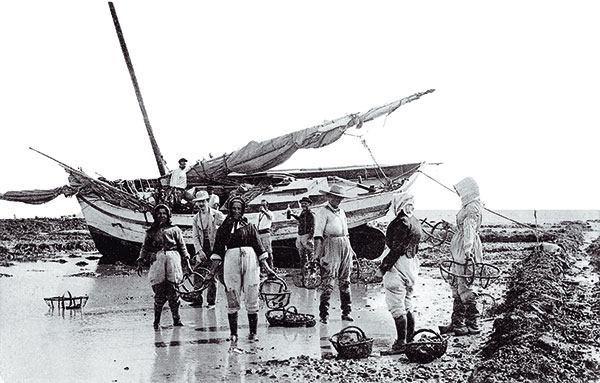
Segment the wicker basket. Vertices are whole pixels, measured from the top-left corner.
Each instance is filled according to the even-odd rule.
[[[412,342],[405,345],[405,353],[409,361],[422,364],[429,363],[443,355],[447,349],[447,338],[444,338],[439,334],[433,330],[429,329],[420,329],[414,333]],[[416,335],[428,333],[434,335],[434,337],[423,336],[419,337]]]
[[[292,275],[294,284],[298,287],[310,289],[314,289],[318,288],[321,284],[321,278],[319,264],[309,263],[301,268],[300,270]]]
[[[286,307],[289,303],[290,299],[290,291],[288,291],[287,284],[283,279],[277,277],[264,280],[260,285],[259,289],[261,298],[270,309],[277,309]]]
[[[296,306],[290,306],[286,308],[274,309],[267,312],[266,315],[267,320],[271,326],[288,327],[311,327],[315,326],[316,322],[314,315],[298,313]]]
[[[338,353],[339,358],[346,359],[366,358],[372,353],[373,338],[367,338],[364,333],[363,330],[355,326],[349,326],[330,337],[330,341]]]

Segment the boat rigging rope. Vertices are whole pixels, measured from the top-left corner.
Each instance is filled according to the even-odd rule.
[[[557,233],[551,233],[549,232],[518,221],[503,215],[499,213],[487,208],[483,205],[483,209],[493,214],[516,224],[529,229],[533,230],[534,232],[538,232],[549,235],[553,237],[557,237],[568,241],[577,242],[574,240],[566,236],[561,235]],[[424,175],[444,188],[452,192],[453,193],[458,195],[457,191],[450,188],[420,170],[417,171]]]
[[[366,148],[370,155],[377,168],[376,169],[377,176],[379,180],[383,185],[388,186],[392,184],[392,182],[388,176],[387,178],[387,176],[375,158],[370,148],[367,144],[365,139],[364,139],[363,135],[358,135],[347,133],[343,133],[346,135],[359,138],[363,146]],[[381,173],[381,176],[378,174]]]

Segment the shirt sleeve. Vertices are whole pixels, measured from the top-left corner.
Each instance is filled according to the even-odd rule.
[[[319,237],[323,238],[324,234],[324,229],[326,225],[327,218],[325,209],[321,209],[315,214],[314,221],[314,237]]]
[[[151,256],[151,255],[155,252],[151,251],[151,237],[147,232],[138,257],[136,261],[139,265],[139,263],[143,263],[143,264],[147,263]]]
[[[477,235],[476,231],[477,223],[477,217],[475,213],[468,213],[467,217],[463,220],[463,239],[464,237],[463,245],[463,249],[465,253],[472,253],[476,235]]]
[[[227,234],[223,226],[222,226],[217,229],[213,251],[213,253],[210,258],[212,260],[216,260],[220,261],[224,257],[226,248],[226,240],[227,240],[226,236]]]
[[[315,219],[314,214],[310,211],[309,211],[306,217],[306,234],[309,234],[311,237],[314,236],[315,224]]]
[[[193,242],[196,253],[200,252],[202,250],[202,246],[200,242],[200,230],[198,222],[199,215],[195,215],[192,222]]]
[[[268,253],[265,250],[260,240],[257,227],[253,224],[249,224],[248,232],[249,238],[248,237],[249,244],[254,250],[256,254],[259,261],[260,261],[268,257]]]
[[[182,231],[179,227],[175,227],[175,235],[174,237],[178,251],[181,257],[184,258],[189,259],[190,257],[184,240]]]

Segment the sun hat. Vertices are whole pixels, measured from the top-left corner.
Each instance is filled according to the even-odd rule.
[[[324,194],[336,196],[342,198],[347,198],[350,196],[346,194],[345,193],[345,189],[340,186],[340,185],[335,184],[330,187],[330,190],[320,190],[321,193]]]
[[[195,198],[191,201],[194,202],[195,202],[203,200],[207,200],[209,199],[209,195],[207,191],[203,190],[201,190],[197,192]]]
[[[474,179],[470,177],[466,177],[453,186],[461,198],[462,205],[465,206],[469,203],[474,201],[480,198],[480,194],[478,184]]]
[[[395,215],[399,215],[402,210],[409,204],[413,204],[414,206],[414,197],[412,194],[405,192],[401,192],[403,193],[398,193],[393,195],[393,210],[395,214]]]

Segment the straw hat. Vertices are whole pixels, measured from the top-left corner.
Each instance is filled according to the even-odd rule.
[[[331,186],[329,191],[325,190],[321,190],[319,191],[323,194],[336,196],[342,198],[347,198],[350,196],[346,194],[345,193],[345,189],[344,189],[339,185],[335,184]]]
[[[203,190],[202,190],[198,192],[197,191],[195,198],[191,201],[195,202],[203,200],[207,200],[209,199],[209,195],[207,191]]]

